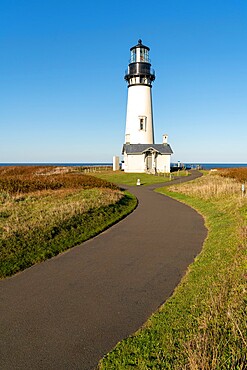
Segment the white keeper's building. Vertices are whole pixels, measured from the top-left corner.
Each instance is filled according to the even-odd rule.
[[[152,107],[152,96],[151,91],[152,87],[152,83],[155,79],[155,73],[151,66],[149,55],[149,47],[143,45],[142,40],[138,40],[138,44],[130,49],[130,62],[127,70],[125,74],[125,79],[128,84],[128,94],[125,137],[125,141],[122,152],[124,156],[124,171],[135,173],[150,173],[154,174],[158,172],[166,173],[170,172],[170,161],[172,150],[167,141],[169,136],[163,134],[163,139],[162,144],[154,144],[153,114]]]

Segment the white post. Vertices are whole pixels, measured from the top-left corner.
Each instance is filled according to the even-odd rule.
[[[245,193],[245,184],[242,184],[242,188],[241,186],[242,192],[242,197],[244,197]]]
[[[119,157],[117,156],[113,156],[113,171],[115,171],[119,170]]]

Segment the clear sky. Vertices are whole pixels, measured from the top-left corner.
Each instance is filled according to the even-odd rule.
[[[127,93],[127,86],[123,77],[129,61],[129,49],[141,38],[144,44],[150,47],[150,55],[156,75],[152,91],[156,143],[162,142],[162,134],[167,133],[174,152],[171,161],[192,162],[247,162],[247,0],[156,0],[152,1],[98,0],[0,0],[0,162],[112,162],[112,155],[120,155],[124,140]]]

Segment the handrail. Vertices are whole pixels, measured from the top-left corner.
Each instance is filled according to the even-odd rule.
[[[138,75],[136,76],[141,75],[151,75],[155,76],[155,71],[154,69],[149,67],[150,68],[131,68],[127,67],[129,68],[125,70],[125,76],[130,75],[134,75],[132,76]]]

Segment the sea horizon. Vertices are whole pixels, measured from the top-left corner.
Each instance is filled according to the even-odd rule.
[[[52,166],[77,167],[75,166],[82,167],[96,167],[113,166],[112,162],[77,162],[65,162],[67,163],[59,162],[21,162],[19,163],[13,162],[5,163],[0,163],[0,166]],[[198,167],[203,169],[226,168],[230,168],[247,167],[247,163],[241,163],[237,162],[233,163],[220,162],[222,163],[210,162],[205,163],[203,162],[184,162],[186,163],[181,163],[181,166],[185,165],[185,166],[193,168],[197,168]],[[177,162],[173,163],[171,163],[171,167],[173,165],[177,165]]]

